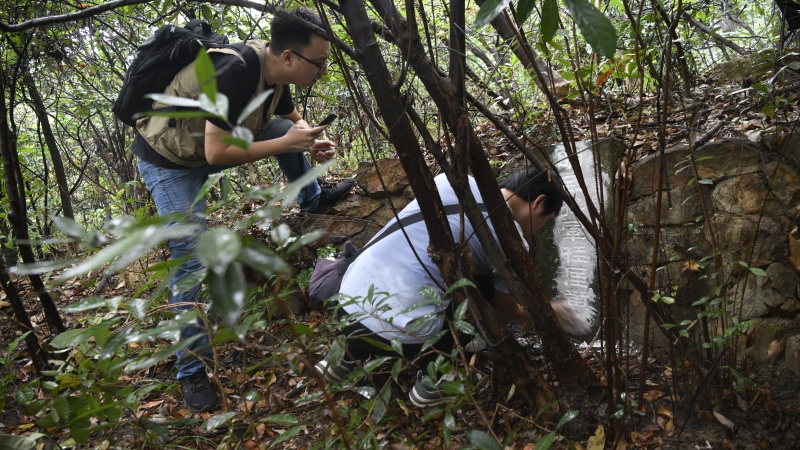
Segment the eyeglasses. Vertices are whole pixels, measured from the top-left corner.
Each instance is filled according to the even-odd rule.
[[[295,50],[290,50],[291,52],[300,58],[311,64],[316,67],[321,71],[325,69],[326,69],[330,62],[326,60],[324,63],[318,63],[311,60],[307,58],[298,52],[294,51]]]

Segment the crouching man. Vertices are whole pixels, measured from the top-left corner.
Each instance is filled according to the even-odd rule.
[[[366,248],[349,267],[343,278],[340,293],[344,295],[339,311],[340,317],[357,318],[340,331],[346,339],[347,349],[345,359],[337,365],[330,364],[328,356],[315,366],[328,381],[341,381],[356,369],[358,364],[379,356],[396,356],[395,352],[387,351],[393,339],[401,344],[403,355],[423,369],[441,353],[450,354],[456,342],[451,332],[445,333],[432,347],[439,352],[422,352],[423,343],[446,327],[450,299],[446,298],[439,306],[420,295],[420,288],[443,286],[443,279],[437,267],[427,254],[429,236],[423,220],[404,225],[405,234],[398,231],[382,236],[392,221],[375,236],[381,239]],[[564,201],[549,183],[547,173],[531,168],[515,170],[501,185],[501,191],[511,211],[519,232],[526,242],[547,222],[559,213]],[[509,322],[528,322],[532,318],[512,297],[496,277],[492,277],[494,270],[469,221],[462,222],[459,214],[448,214],[453,236],[467,236],[473,260],[474,279],[493,279],[494,296],[493,305],[500,317]],[[410,395],[411,402],[421,407],[444,403],[454,399],[442,389],[423,381],[421,369]],[[567,332],[580,333],[588,331],[588,324],[563,304],[554,304],[556,315]],[[438,175],[435,181],[444,206],[459,204],[455,192],[444,175]],[[396,221],[419,213],[419,206],[416,199],[400,212]],[[470,188],[477,201],[482,202],[475,180],[469,177]],[[384,349],[372,343],[385,344]],[[560,180],[552,171],[550,176]],[[487,217],[487,226],[492,227]]]

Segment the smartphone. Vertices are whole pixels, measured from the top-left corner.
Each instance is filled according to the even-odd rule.
[[[331,113],[326,116],[323,120],[316,125],[317,127],[319,126],[328,125],[334,121],[338,116],[337,114]]]

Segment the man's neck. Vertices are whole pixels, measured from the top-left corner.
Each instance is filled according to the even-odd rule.
[[[270,48],[267,44],[264,63],[263,73],[266,84],[287,84],[282,82],[280,74],[281,64],[280,55],[275,55]]]

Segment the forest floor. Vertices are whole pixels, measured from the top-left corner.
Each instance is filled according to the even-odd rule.
[[[621,365],[626,365],[628,398],[636,397],[644,407],[640,410],[629,403],[609,405],[604,388],[587,388],[585,395],[574,396],[575,392],[559,392],[565,408],[552,415],[531,410],[502,375],[452,411],[452,436],[448,444],[441,433],[451,416],[441,411],[416,409],[406,400],[414,379],[412,371],[403,371],[395,384],[386,371],[378,371],[369,380],[376,389],[389,385],[393,396],[380,423],[365,421],[364,400],[356,387],[332,394],[335,412],[320,394],[321,387],[302,362],[291,328],[299,323],[314,331],[319,342],[331,342],[330,317],[323,311],[313,309],[291,320],[274,318],[264,330],[248,334],[241,342],[223,344],[215,349],[218,363],[217,378],[225,391],[226,405],[214,413],[193,414],[182,404],[180,390],[174,379],[173,360],[119,378],[120,386],[154,384],[158,387],[144,397],[136,410],[127,410],[117,423],[93,432],[85,448],[308,448],[336,438],[335,448],[347,448],[347,439],[360,439],[370,432],[383,449],[457,449],[470,447],[469,430],[491,430],[509,449],[541,449],[552,438],[552,448],[601,448],[770,449],[795,448],[800,440],[800,377],[790,373],[774,373],[754,367],[742,368],[740,384],[725,377],[712,377],[687,384],[679,383],[677,373],[689,363],[662,349],[648,355],[645,373],[638,348],[632,347],[621,352]],[[773,127],[797,125],[796,88],[784,94],[795,105],[777,125],[762,110],[767,101],[739,91],[742,86],[710,79],[697,84],[691,106],[670,115],[666,128],[668,144],[701,138],[704,133],[716,128],[714,136],[735,136],[756,139]],[[657,149],[657,126],[631,137],[632,115],[638,123],[655,122],[656,100],[627,97],[613,100],[624,106],[609,108],[601,101],[593,111],[573,102],[569,110],[574,124],[593,123],[595,128],[578,128],[579,134],[621,138],[641,156]],[[63,447],[73,446],[67,426],[41,429],[16,400],[14,389],[36,375],[22,348],[10,355],[3,350],[2,358],[10,365],[0,364],[1,404],[0,432],[16,435],[46,434]],[[57,299],[61,307],[91,295],[95,287],[86,280],[75,280],[59,289]],[[536,343],[536,334],[516,327],[516,335],[551,382],[558,385]],[[102,295],[132,297],[136,283],[121,276],[112,278]],[[604,359],[598,347],[575,342],[593,370],[603,378]],[[1,341],[8,344],[20,334],[12,320],[0,320]],[[494,158],[504,158],[503,140],[485,133]],[[64,314],[68,328],[86,326],[87,314]],[[474,366],[488,374],[492,368],[491,354],[477,354]],[[221,427],[209,426],[216,414],[234,412]],[[36,304],[35,297],[23,280],[18,283],[31,306]],[[546,138],[549,120],[544,118],[532,128]],[[578,414],[559,429],[556,423],[570,409]],[[314,345],[310,350],[314,358],[324,357],[325,345]],[[35,325],[44,327],[44,320],[38,311],[30,310]],[[7,319],[13,314],[0,296],[0,309]],[[355,431],[343,437],[336,421]],[[645,389],[643,398],[637,398],[643,376]],[[715,386],[711,379],[720,379],[729,383]],[[42,390],[36,396],[43,398],[48,395]]]

